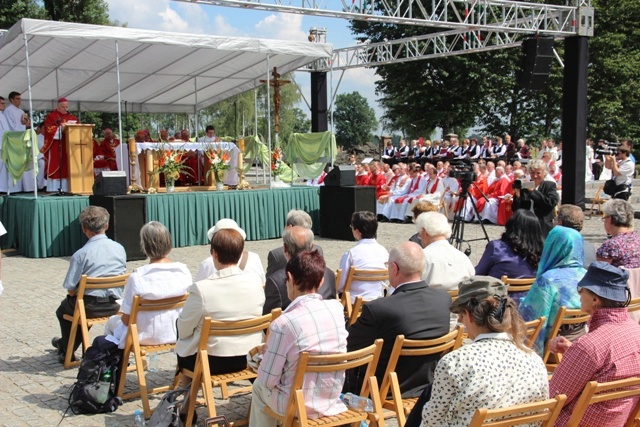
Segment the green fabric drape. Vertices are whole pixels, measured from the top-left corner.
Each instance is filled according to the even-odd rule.
[[[244,138],[244,159],[248,160],[244,166],[244,172],[247,173],[251,169],[253,160],[256,159],[260,162],[267,168],[270,163],[270,156],[268,148],[259,138],[258,136],[252,135]]]
[[[158,221],[164,224],[172,234],[174,247],[181,247],[207,244],[207,230],[222,218],[233,218],[245,230],[248,240],[280,239],[287,213],[292,209],[302,209],[311,215],[315,225],[314,229],[318,233],[319,215],[319,196],[317,188],[301,186],[287,189],[211,192],[186,192],[150,195],[146,196],[146,221]],[[19,195],[2,197],[0,207],[1,219],[8,233],[1,240],[3,248],[16,248],[21,255],[34,258],[70,256],[86,242],[77,218],[81,211],[89,205],[89,197],[55,197],[37,198]]]
[[[284,150],[284,159],[286,163],[291,165],[294,172],[304,179],[314,179],[320,176],[326,164],[335,160],[337,149],[334,135],[329,131],[321,133],[317,133],[303,134],[295,133],[290,136],[286,147]]]
[[[33,159],[37,158],[38,151],[37,136],[33,130],[27,130],[25,131],[6,131],[3,136],[2,141],[2,150],[1,157],[6,166],[14,184],[22,177],[24,172],[31,169],[29,167],[35,167],[35,173],[38,174],[37,161],[35,166],[33,164]]]

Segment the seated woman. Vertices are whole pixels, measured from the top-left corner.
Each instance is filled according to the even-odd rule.
[[[419,214],[426,212],[438,211],[439,209],[437,206],[430,202],[426,201],[420,201],[412,208],[413,220],[414,224]],[[422,247],[422,243],[419,231],[413,235],[408,240],[416,243]]]
[[[288,296],[292,301],[282,315],[271,324],[267,342],[261,349],[264,355],[259,367],[257,380],[253,384],[249,427],[275,427],[278,422],[264,413],[264,407],[268,406],[277,413],[284,414],[287,408],[297,363],[301,352],[309,352],[313,354],[333,354],[346,352],[347,338],[342,305],[336,300],[323,301],[317,290],[322,285],[325,269],[324,258],[316,251],[303,251],[291,259],[286,266]],[[344,372],[340,372],[306,374],[303,388],[304,398],[308,415],[312,418],[333,415],[343,412],[347,409],[339,398],[344,381]]]
[[[589,324],[589,333],[573,343],[561,336],[550,342],[551,352],[565,354],[550,380],[550,390],[553,395],[566,393],[567,399],[555,426],[565,427],[574,410],[577,402],[586,384],[590,381],[607,382],[640,376],[640,326],[628,317],[627,308],[630,298],[627,282],[629,276],[627,272],[604,262],[594,262],[578,285],[582,311],[592,314]],[[581,426],[623,426],[640,397],[636,396],[629,398],[616,400],[589,405],[580,423]]]
[[[555,320],[559,307],[564,306],[570,309],[580,309],[580,298],[575,287],[587,271],[583,268],[584,260],[583,237],[575,230],[560,226],[556,226],[550,231],[545,243],[534,284],[519,307],[519,311],[526,322],[543,316],[547,317],[542,329],[535,342],[537,352],[542,355],[545,343]],[[561,329],[560,334],[571,340],[575,339],[584,334],[584,324],[579,325],[568,325],[566,329]]]
[[[218,321],[237,321],[261,316],[265,298],[261,279],[255,274],[242,270],[237,266],[244,249],[244,238],[236,229],[223,229],[216,232],[211,240],[211,251],[216,271],[206,279],[196,282],[189,287],[189,296],[177,321],[178,337],[176,348],[178,367],[193,370],[195,364],[199,341],[205,316]],[[248,351],[262,342],[262,332],[232,337],[209,337],[208,351],[211,374],[220,374],[240,371],[246,368],[246,355]]]
[[[475,276],[459,283],[459,297],[451,304],[450,311],[458,315],[458,321],[463,323],[470,338],[473,342],[443,356],[436,367],[434,380],[431,390],[426,389],[407,420],[406,427],[426,426],[468,426],[476,409],[481,408],[495,409],[548,399],[548,388],[547,371],[540,357],[524,345],[526,328],[511,298],[507,297],[507,288],[500,280],[487,276]],[[418,423],[422,413],[422,424]]]
[[[126,285],[121,306],[122,317],[114,316],[110,319],[108,327],[119,340],[119,347],[124,349],[134,296],[138,295],[145,299],[155,300],[185,295],[192,282],[191,273],[184,263],[173,262],[167,257],[172,248],[172,238],[170,233],[164,225],[158,222],[153,221],[144,225],[140,231],[140,245],[142,250],[149,259],[149,264],[139,267],[130,275]],[[154,345],[176,343],[176,320],[180,313],[180,309],[159,312],[140,312],[137,317],[137,322],[140,343],[144,345]]]
[[[634,217],[634,208],[627,202],[620,199],[612,199],[603,205],[602,210],[605,231],[613,237],[606,241],[597,250],[596,255],[598,260],[608,262],[617,267],[622,267],[627,269],[631,269],[640,267],[640,235],[633,229]]]
[[[501,239],[489,242],[478,264],[475,268],[475,274],[501,278],[504,274],[510,278],[532,278],[536,276],[536,272],[544,244],[544,240],[539,221],[533,212],[526,210],[518,210],[507,222]],[[511,294],[511,296],[518,306],[522,295]]]

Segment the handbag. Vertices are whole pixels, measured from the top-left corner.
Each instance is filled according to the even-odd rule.
[[[608,195],[612,196],[616,194],[616,190],[617,186],[615,180],[616,179],[610,179],[606,181],[605,182],[603,188],[603,192]]]
[[[148,427],[181,427],[184,425],[180,418],[180,409],[188,401],[190,388],[186,388],[178,389],[169,391],[164,395],[147,424]]]

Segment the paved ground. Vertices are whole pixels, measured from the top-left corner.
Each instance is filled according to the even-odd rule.
[[[61,284],[68,266],[69,258],[30,259],[18,256],[2,257],[2,277],[5,289],[0,299],[0,403],[0,426],[57,426],[67,406],[66,400],[78,369],[65,370],[58,362],[50,341],[53,336],[59,336],[59,327],[54,313],[64,294]],[[68,415],[62,422],[61,426],[133,426],[133,412],[142,407],[139,400],[126,401],[114,414],[83,416]],[[387,249],[407,239],[415,232],[415,227],[411,225],[385,223],[380,225],[378,239]],[[203,246],[175,249],[170,256],[173,260],[185,263],[195,276],[199,262],[208,256],[208,248]],[[318,243],[322,246],[329,267],[336,270],[342,253],[352,246],[353,242],[318,239]],[[147,380],[153,384],[168,384],[172,377],[172,369],[175,364],[174,354],[160,354],[158,372],[147,374]],[[218,412],[227,415],[231,420],[240,418],[247,412],[249,397],[241,396],[228,401],[218,400]],[[598,246],[606,238],[600,218],[585,220],[584,237]],[[246,243],[247,249],[259,253],[266,268],[266,257],[269,250],[281,244],[278,239]],[[485,241],[471,242],[471,258],[475,265],[481,256]],[[478,225],[466,225],[465,239],[475,239],[483,236]],[[504,228],[496,226],[486,226],[490,239],[498,238]],[[128,270],[132,271],[145,261],[128,262]],[[205,416],[205,409],[201,407],[198,411],[201,421]],[[595,191],[590,185],[586,193],[591,197]],[[130,374],[128,385],[134,384],[134,374]],[[102,332],[95,327],[92,336]],[[396,426],[395,419],[387,425]],[[157,398],[152,401],[152,406],[157,405]]]

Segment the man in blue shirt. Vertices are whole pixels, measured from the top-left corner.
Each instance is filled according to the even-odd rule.
[[[55,312],[60,324],[62,338],[53,338],[52,344],[58,351],[58,360],[63,363],[71,328],[71,323],[63,318],[64,314],[73,315],[75,309],[77,288],[82,275],[90,277],[106,277],[124,274],[126,270],[126,254],[123,246],[107,237],[105,233],[108,227],[109,219],[109,214],[105,208],[94,206],[89,206],[83,210],[79,216],[79,220],[83,232],[89,240],[83,247],[73,254],[63,285],[68,294]],[[105,317],[115,314],[119,311],[120,307],[116,300],[122,298],[122,287],[87,291],[84,296],[87,318]],[[75,339],[74,352],[82,341],[80,328],[78,329]]]

